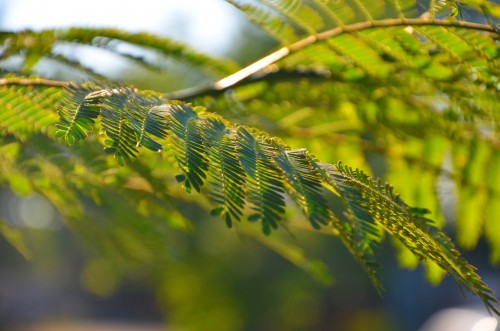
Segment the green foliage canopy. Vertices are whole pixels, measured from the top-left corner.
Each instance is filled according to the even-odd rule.
[[[247,234],[259,237],[245,221],[258,224],[268,237],[259,240],[321,279],[322,265],[306,263],[276,243],[273,230],[296,225],[287,216],[291,204],[301,210],[312,228],[336,235],[367,271],[376,288],[381,289],[376,254],[385,234],[394,238],[402,266],[413,267],[420,261],[428,266],[429,277],[438,282],[447,272],[464,288],[480,297],[487,306],[495,311],[493,294],[440,229],[445,218],[438,194],[440,181],[446,180],[455,184],[458,244],[472,249],[483,233],[490,242],[492,263],[500,262],[500,200],[497,184],[500,179],[499,107],[498,102],[499,67],[498,28],[499,6],[493,2],[476,0],[465,3],[450,1],[230,1],[282,47],[239,71],[235,64],[209,57],[159,37],[113,30],[75,28],[64,30],[2,32],[3,58],[22,57],[22,65],[0,80],[0,137],[1,181],[8,183],[14,192],[23,196],[35,190],[49,200],[75,231],[93,242],[100,250],[133,259],[149,259],[165,245],[173,229],[190,227],[183,205],[206,209]],[[209,83],[164,94],[121,85],[83,65],[56,52],[55,45],[68,44],[104,49],[144,67],[165,70],[156,60],[123,52],[119,44],[134,45],[163,59],[172,58],[196,69]],[[90,82],[71,83],[32,77],[37,63],[45,58],[67,66]],[[208,197],[208,204],[178,193],[174,181],[180,182],[186,191],[199,191]],[[365,174],[371,171],[395,184],[401,196],[394,193],[392,187]],[[384,167],[374,165],[374,153],[383,159]],[[13,241],[22,251],[26,251],[17,235]]]

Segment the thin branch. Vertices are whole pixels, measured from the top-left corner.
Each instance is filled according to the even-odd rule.
[[[21,78],[13,77],[11,78],[0,78],[0,86],[16,85],[29,86],[36,86],[57,87],[69,87],[71,83],[64,81],[52,80],[40,78]]]
[[[188,99],[209,94],[218,94],[216,92],[222,92],[233,87],[237,84],[247,79],[253,75],[280,60],[290,54],[302,49],[319,41],[323,41],[345,33],[351,33],[375,28],[405,26],[431,26],[456,27],[492,33],[500,35],[500,33],[493,27],[489,25],[462,21],[454,21],[438,20],[426,18],[414,18],[412,19],[400,18],[371,21],[367,21],[339,27],[309,36],[290,45],[282,48],[253,63],[237,72],[218,81],[204,84],[197,86],[181,90],[167,93],[163,96],[170,99]]]
[[[264,71],[264,74],[255,79],[259,80],[263,79],[266,74],[275,72],[272,69],[267,72],[263,69],[269,68],[274,63],[292,53],[300,50],[319,41],[322,41],[342,34],[383,27],[410,26],[432,26],[457,27],[492,33],[500,36],[500,32],[490,25],[461,21],[455,21],[437,20],[426,18],[417,18],[411,19],[399,18],[374,21],[362,22],[339,27],[309,36],[290,45],[279,49],[263,58],[236,72],[218,81],[207,83],[181,90],[167,93],[163,96],[170,99],[188,99],[205,95],[217,95],[246,81],[253,77],[256,73]],[[36,86],[61,87],[68,87],[71,83],[63,81],[52,80],[40,78],[0,78],[0,86],[13,85]]]
[[[332,78],[332,73],[325,71],[326,72],[311,70],[276,70],[275,66],[272,65],[267,67],[255,74],[253,74],[246,78],[237,82],[225,89],[213,89],[213,83],[207,83],[193,87],[184,89],[182,91],[189,95],[185,96],[176,95],[177,92],[167,93],[163,96],[168,99],[181,100],[187,101],[191,98],[194,98],[198,96],[218,96],[226,92],[228,89],[237,87],[241,85],[263,81],[267,82],[286,81],[294,81],[303,78],[308,78],[306,79],[321,81]]]

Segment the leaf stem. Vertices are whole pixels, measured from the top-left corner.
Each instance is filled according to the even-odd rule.
[[[37,86],[58,87],[69,87],[71,83],[64,81],[52,80],[40,78],[26,78],[12,77],[10,78],[0,78],[0,86],[18,85],[27,86]]]
[[[432,26],[455,27],[492,33],[500,35],[500,34],[493,26],[465,21],[456,21],[440,20],[425,18],[395,18],[371,21],[366,21],[338,27],[313,35],[311,35],[288,46],[283,47],[240,70],[220,80],[164,94],[165,98],[183,100],[220,92],[227,90],[280,60],[290,54],[298,51],[317,42],[332,38],[345,33],[349,33],[376,28],[404,26]]]

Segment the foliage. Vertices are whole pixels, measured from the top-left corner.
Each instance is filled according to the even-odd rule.
[[[473,248],[483,233],[490,243],[492,263],[500,262],[498,179],[500,175],[498,84],[500,70],[497,21],[500,7],[491,1],[457,2],[453,1],[229,1],[283,47],[229,76],[237,66],[213,59],[159,37],[106,29],[78,29],[0,34],[4,59],[22,57],[22,65],[0,81],[0,139],[1,181],[8,183],[14,192],[23,196],[35,191],[47,198],[76,232],[89,239],[98,249],[119,259],[150,260],[156,252],[164,249],[176,230],[191,228],[189,209],[203,209],[223,218],[227,224],[253,237],[325,282],[324,265],[307,263],[274,234],[282,229],[297,226],[290,216],[295,205],[302,211],[311,228],[336,235],[366,270],[374,285],[381,291],[377,251],[386,234],[396,239],[400,260],[403,266],[414,267],[420,261],[427,265],[430,279],[438,282],[446,272],[495,311],[493,295],[471,266],[462,257],[449,238],[440,229],[446,217],[439,194],[441,182],[454,183],[454,191],[444,194],[457,200],[457,242],[465,248]],[[160,65],[166,57],[196,68],[201,78],[212,82],[164,94],[121,85],[57,51],[57,46],[70,43],[104,49],[145,67],[175,72]],[[69,83],[32,77],[43,58],[65,64],[91,83]],[[180,182],[186,192],[197,191],[207,196],[207,202],[178,193],[174,181]],[[140,55],[130,55],[117,46],[124,43],[140,48]],[[368,171],[394,183],[401,196],[394,193],[392,187],[367,175]],[[17,235],[8,237],[27,256],[27,252]],[[266,238],[251,229],[257,222]],[[14,233],[4,226],[1,234]],[[296,150],[287,144],[305,147]]]

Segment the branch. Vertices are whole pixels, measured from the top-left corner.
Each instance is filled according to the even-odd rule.
[[[256,73],[251,75],[246,78],[241,80],[226,88],[222,89],[217,89],[213,88],[214,83],[207,83],[185,89],[175,92],[169,92],[164,94],[165,98],[173,100],[181,100],[185,101],[200,96],[218,96],[224,93],[229,89],[248,84],[263,81],[267,82],[286,81],[291,81],[303,78],[320,81],[333,78],[331,72],[311,70],[277,70],[276,66],[271,65]],[[184,93],[185,95],[180,94],[180,92]]]
[[[411,26],[432,26],[455,27],[480,31],[488,32],[500,35],[500,33],[493,27],[489,25],[462,21],[451,21],[422,18],[407,19],[403,18],[397,18],[374,21],[367,21],[339,27],[319,33],[315,35],[311,35],[288,46],[283,47],[235,73],[215,82],[208,83],[193,87],[164,94],[165,98],[183,100],[201,96],[221,93],[228,89],[235,87],[236,85],[248,80],[254,74],[266,68],[290,54],[298,51],[317,42],[326,40],[342,34],[384,27]]]
[[[0,78],[0,86],[18,85],[25,86],[37,86],[58,87],[69,87],[70,83],[69,82],[39,78],[24,78],[13,77],[9,78]]]

